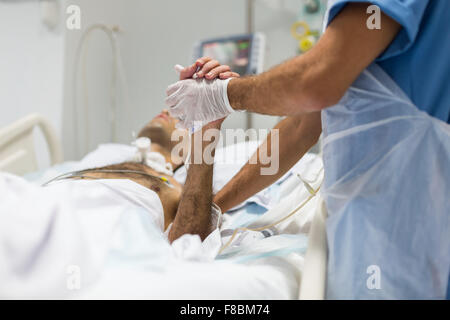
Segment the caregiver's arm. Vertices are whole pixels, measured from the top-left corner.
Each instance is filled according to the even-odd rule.
[[[185,234],[198,234],[203,241],[213,229],[212,224],[211,210],[212,202],[212,192],[213,160],[214,155],[219,136],[219,131],[223,118],[206,125],[200,130],[191,135],[191,162],[187,172],[187,176],[175,218],[168,236],[170,243]],[[212,129],[211,133],[216,133],[213,138],[213,142],[207,140],[211,138],[203,138],[203,135],[207,129]],[[204,154],[212,156],[207,159],[204,158]]]
[[[223,213],[227,211],[278,180],[316,143],[321,133],[321,121],[320,112],[316,112],[300,116],[292,116],[284,119],[273,128],[279,130],[279,156],[279,169],[277,173],[273,175],[261,175],[261,168],[267,167],[259,162],[250,161],[215,195],[214,201],[221,209]],[[271,150],[271,137],[270,133],[251,158],[257,157],[261,149],[264,150]]]
[[[228,85],[228,98],[233,109],[243,109],[259,113],[275,115],[296,115],[306,112],[317,111],[335,104],[339,101],[349,87],[363,70],[369,65],[385,50],[395,37],[400,29],[400,25],[385,14],[381,13],[381,29],[369,30],[366,26],[368,4],[352,3],[347,5],[334,19],[329,25],[317,44],[308,52],[292,59],[260,75],[231,80]]]

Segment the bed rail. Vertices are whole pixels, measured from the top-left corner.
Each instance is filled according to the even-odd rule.
[[[63,161],[62,147],[58,139],[52,126],[45,118],[38,114],[34,113],[27,116],[5,127],[0,129],[0,171],[4,171],[16,174],[21,175],[38,170],[33,135],[33,128],[39,127],[43,134],[49,149],[50,159],[52,165]]]

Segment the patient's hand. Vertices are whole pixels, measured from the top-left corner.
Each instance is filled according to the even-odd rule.
[[[203,131],[210,129],[216,129],[220,130],[222,124],[225,119],[226,118],[220,118],[222,119],[218,119],[209,123],[205,124],[202,128]]]
[[[209,57],[202,57],[197,60],[194,64],[183,69],[180,73],[180,80],[188,79],[194,77],[195,74],[197,78],[204,78],[208,80],[214,79],[218,77],[223,80],[230,78],[241,77],[238,73],[231,71],[231,68],[227,65],[221,65],[218,61],[213,59]]]

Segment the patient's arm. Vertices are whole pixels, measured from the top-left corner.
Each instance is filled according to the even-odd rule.
[[[321,121],[320,112],[316,112],[299,116],[294,116],[288,117],[276,125],[274,129],[279,129],[279,171],[274,175],[261,175],[260,170],[264,166],[259,161],[255,164],[248,163],[214,196],[214,202],[220,207],[222,212],[227,211],[278,180],[281,177],[317,142],[321,132]],[[269,134],[266,139],[260,146],[255,153],[252,158],[257,156],[261,147],[264,150],[271,150],[271,140]]]
[[[212,228],[211,205],[212,207],[212,194],[213,158],[219,135],[219,131],[223,118],[207,125],[202,129],[191,135],[191,159],[187,174],[186,182],[181,197],[176,215],[168,237],[170,242],[172,242],[184,234],[198,234],[203,241],[213,229]],[[215,130],[216,135],[212,142],[202,139],[203,134],[209,129]],[[206,161],[203,157],[205,151],[213,156]],[[201,159],[200,163],[194,163]]]

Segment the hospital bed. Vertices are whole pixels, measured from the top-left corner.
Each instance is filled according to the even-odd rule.
[[[0,171],[4,171],[20,175],[31,172],[36,171],[38,168],[33,135],[34,129],[36,126],[41,130],[47,143],[52,165],[62,162],[63,158],[61,145],[57,137],[53,128],[47,120],[38,114],[31,114],[5,127],[0,129]]]
[[[0,130],[0,171],[10,172],[19,175],[23,175],[38,170],[33,135],[33,129],[37,127],[42,130],[44,136],[47,143],[52,165],[62,162],[62,147],[51,125],[41,116],[37,114],[32,114],[1,129]],[[327,252],[327,243],[325,230],[326,210],[323,200],[319,199],[317,208],[312,220],[308,238],[306,252],[300,277],[299,289],[297,298],[302,299],[324,299],[325,295]],[[208,275],[208,271],[204,271],[202,276]],[[216,268],[211,275],[218,271]],[[232,283],[231,278],[226,281]],[[256,294],[254,299],[259,299]],[[235,283],[241,282],[236,280]]]

